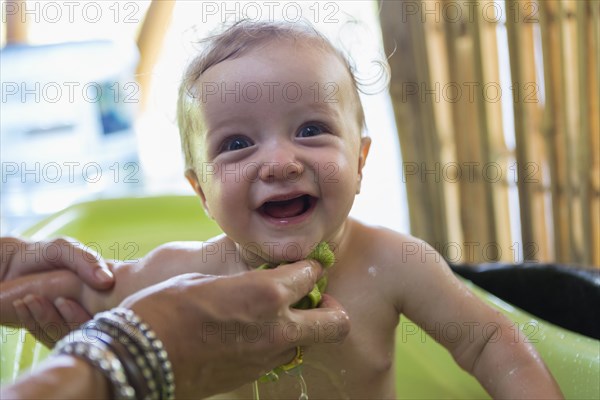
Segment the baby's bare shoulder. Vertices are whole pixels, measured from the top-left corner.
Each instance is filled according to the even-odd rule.
[[[398,267],[404,266],[409,267],[417,267],[425,262],[432,263],[439,263],[443,261],[440,255],[434,248],[424,241],[408,234],[402,233],[383,227],[367,225],[358,221],[354,221],[353,229],[354,233],[353,237],[354,247],[362,249],[362,252],[375,260]]]
[[[166,243],[152,250],[143,260],[140,267],[146,270],[157,270],[168,269],[171,276],[193,272],[216,275],[220,275],[227,274],[227,260],[221,256],[228,253],[225,250],[231,246],[230,241],[222,235],[203,242],[195,241],[182,241]]]
[[[369,226],[357,222],[354,226],[355,236],[355,244],[351,247],[361,249],[361,264],[373,269],[372,273],[377,273],[380,288],[395,304],[400,311],[407,295],[419,297],[424,291],[415,292],[415,288],[427,288],[435,290],[455,280],[446,262],[434,248],[424,241],[411,235],[400,233],[386,228]]]

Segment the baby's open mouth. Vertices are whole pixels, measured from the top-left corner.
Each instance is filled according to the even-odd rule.
[[[267,201],[259,208],[259,212],[264,215],[274,218],[280,219],[296,217],[301,215],[313,208],[317,200],[315,197],[305,194],[289,199],[277,201]]]

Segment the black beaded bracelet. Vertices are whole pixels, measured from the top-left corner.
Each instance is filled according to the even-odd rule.
[[[162,398],[171,400],[174,399],[175,390],[174,373],[173,375],[172,365],[168,358],[168,355],[161,340],[156,335],[154,331],[135,314],[132,310],[123,308],[112,309],[113,314],[123,318],[129,323],[139,329],[145,339],[146,340],[142,340],[145,346],[147,341],[150,346],[146,349],[157,357],[160,368],[161,375],[160,379],[162,384]]]
[[[99,338],[112,350],[122,363],[124,371],[131,386],[135,389],[136,397],[138,399],[152,399],[152,385],[148,385],[147,381],[140,370],[134,359],[135,354],[132,354],[131,348],[127,342],[128,339],[121,337],[118,339],[108,335],[104,335]]]
[[[140,338],[141,334],[137,328],[133,327],[125,320],[115,315],[111,312],[105,312],[95,316],[94,322],[101,330],[114,332],[112,336],[118,338],[119,341],[124,344],[130,357],[143,380],[148,392],[145,397],[139,398],[147,398],[151,400],[157,400],[161,398],[161,384],[158,369],[158,363],[155,355],[149,353],[140,341],[146,339]]]
[[[115,309],[110,311],[97,314],[94,319],[58,342],[54,352],[58,354],[70,354],[83,359],[92,365],[100,369],[109,380],[113,388],[113,395],[118,399],[170,400],[174,399],[175,387],[173,371],[162,341],[157,338],[155,333],[133,311],[125,309]]]
[[[111,383],[113,397],[119,400],[136,400],[136,391],[128,382],[122,363],[115,353],[111,351],[103,341],[99,340],[92,341],[83,337],[83,331],[79,330],[64,338],[56,344],[53,354],[60,355],[69,355],[74,356],[83,360],[101,371]]]

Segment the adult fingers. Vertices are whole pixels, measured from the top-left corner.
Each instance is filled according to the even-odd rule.
[[[324,294],[319,308],[307,310],[290,310],[294,323],[298,328],[296,336],[289,335],[293,340],[294,344],[299,345],[311,345],[319,343],[341,343],[350,331],[350,320],[346,311],[340,303],[330,295]]]
[[[60,297],[53,302],[56,308],[66,323],[71,326],[78,326],[88,321],[92,318],[92,315],[87,312],[80,304],[72,300]]]
[[[64,320],[53,305],[46,299],[42,297],[29,294],[23,300],[29,312],[35,321],[35,332],[28,328],[33,335],[49,347],[52,347],[59,339],[65,335],[72,329]]]
[[[96,251],[92,248],[81,244],[73,239],[67,238],[59,238],[48,242],[45,258],[54,268],[65,268],[69,269],[78,275],[85,283],[94,288],[99,289],[108,289],[114,285],[114,276],[108,265]],[[51,251],[51,246],[55,247]]]
[[[323,270],[322,266],[315,260],[303,260],[295,263],[283,265],[275,269],[264,271],[258,271],[258,273],[270,274],[269,278],[278,283],[283,287],[286,302],[290,305],[294,304],[311,291],[319,278],[322,274]]]
[[[37,312],[36,308],[45,308],[45,304],[38,302],[38,300],[32,298],[33,296],[29,295],[23,299],[16,300],[13,304],[15,310],[23,327],[28,331],[39,341],[49,347],[52,347],[54,343],[49,337],[44,330],[44,327],[37,322],[33,312]]]
[[[88,313],[77,303],[71,300],[60,297],[55,300],[53,304],[43,297],[29,295],[24,298],[24,301],[40,329],[46,336],[46,343],[53,345],[61,338],[71,331],[93,317]]]
[[[35,332],[37,330],[35,324],[35,319],[31,314],[28,308],[22,299],[18,299],[12,302],[16,315],[15,320],[18,321],[21,326],[31,332]]]
[[[53,300],[60,297],[78,298],[82,288],[82,284],[79,278],[70,271],[62,270],[27,275],[10,281],[0,282],[0,323],[7,323],[18,322],[18,318],[15,310],[12,306],[14,301],[25,298],[29,294],[33,294]]]

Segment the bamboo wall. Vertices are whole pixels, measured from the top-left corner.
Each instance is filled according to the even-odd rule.
[[[554,0],[398,0],[380,2],[380,17],[385,48],[392,71],[390,88],[403,158],[403,176],[407,189],[412,233],[433,245],[451,262],[473,263],[497,261],[518,262],[556,262],[600,267],[600,1]]]

